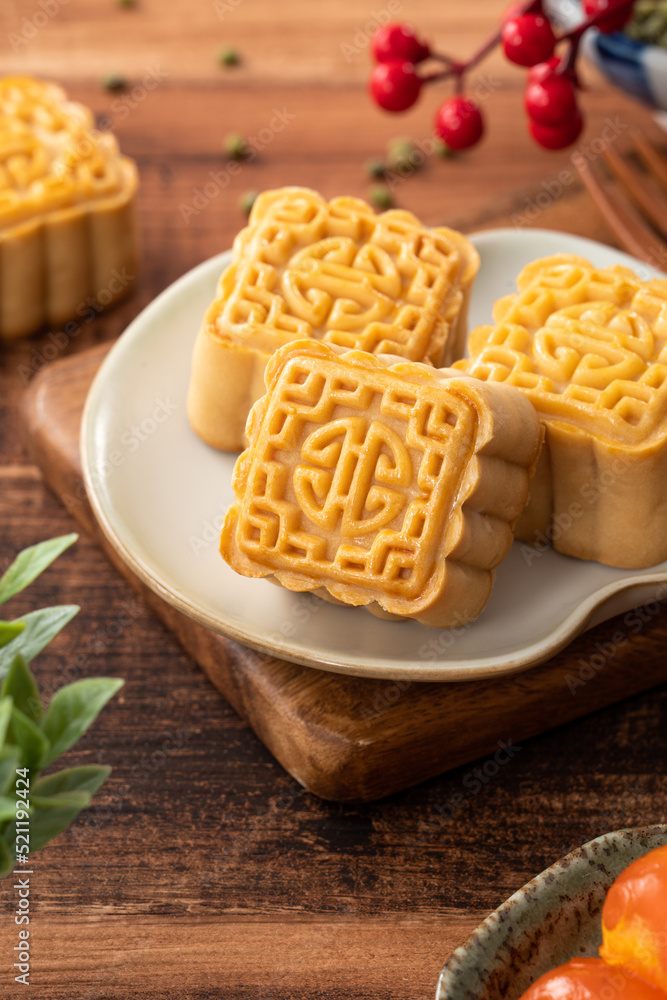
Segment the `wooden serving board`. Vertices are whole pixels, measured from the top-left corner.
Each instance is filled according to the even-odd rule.
[[[501,742],[517,744],[538,733],[587,714],[666,680],[664,651],[667,640],[667,609],[653,610],[637,634],[631,634],[621,615],[583,634],[548,663],[499,680],[446,684],[371,680],[330,673],[263,656],[201,626],[171,607],[138,580],[106,541],[88,503],[82,481],[78,441],[82,409],[89,386],[108,349],[106,344],[54,363],[35,378],[24,397],[23,412],[31,449],[51,488],[62,499],[79,525],[94,537],[112,563],[199,664],[216,687],[293,777],[318,796],[342,802],[378,799],[469,761],[496,753]],[[598,651],[611,649],[610,638],[619,631],[628,636],[609,657]]]

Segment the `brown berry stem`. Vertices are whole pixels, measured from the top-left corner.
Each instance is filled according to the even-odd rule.
[[[579,85],[575,67],[582,36],[580,33],[570,39],[569,49],[565,58],[558,67],[559,72],[565,76],[569,76],[575,83],[575,85]]]
[[[455,77],[455,91],[460,94],[463,90],[463,82],[465,74],[485,59],[488,54],[501,42],[502,28],[493,33],[481,47],[466,61],[459,61],[447,55],[431,52],[431,57],[446,64],[448,69],[443,72],[432,73],[422,78],[424,83],[428,83]],[[543,0],[528,0],[521,10],[521,14],[534,13],[541,13]]]
[[[454,78],[456,94],[463,93],[465,75],[482,61],[501,42],[502,28],[493,33],[481,47],[466,61],[459,61],[447,55],[431,52],[431,57],[445,65],[445,69],[421,77],[424,84]],[[613,12],[631,8],[636,0],[618,0],[607,9],[589,17],[576,28],[558,38],[556,43],[569,42],[569,49],[565,58],[561,63],[561,72],[576,78],[575,67],[582,35],[591,27],[595,27]],[[521,15],[543,12],[543,0],[528,0],[520,10]]]
[[[618,0],[618,2],[588,18],[581,24],[570,32],[561,36],[558,41],[567,40],[578,43],[582,35],[591,27],[595,27],[601,22],[608,18],[610,14],[622,11],[630,8],[634,6],[635,0]]]
[[[446,66],[451,66],[456,62],[452,58],[446,55],[433,52],[431,52],[429,57],[437,61],[443,62]]]

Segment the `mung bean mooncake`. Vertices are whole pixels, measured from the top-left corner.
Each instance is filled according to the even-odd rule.
[[[497,301],[493,316],[496,325],[479,327],[469,335],[469,358],[455,366],[481,380],[516,387],[534,405],[546,429],[545,444],[531,489],[531,500],[516,527],[516,536],[542,546],[551,543],[561,553],[622,568],[643,568],[667,559],[667,279],[641,280],[632,270],[622,267],[597,268],[581,257],[562,254],[530,263],[518,276],[518,292]]]
[[[410,212],[394,210],[378,215],[364,201],[346,196],[327,202],[313,190],[289,187],[263,193],[255,202],[247,226],[234,241],[232,263],[222,274],[214,301],[207,311],[194,348],[188,402],[189,423],[203,440],[219,449],[238,450],[245,446],[244,427],[251,405],[264,391],[264,367],[274,351],[287,342],[307,338],[378,354],[391,354],[437,366],[463,356],[469,295],[480,262],[476,250],[464,236],[447,228],[426,229]]]
[[[10,340],[34,332],[45,323],[60,324],[82,315],[92,301],[101,307],[109,305],[126,293],[135,279],[138,258],[135,207],[137,175],[133,161],[120,155],[114,135],[95,129],[92,113],[83,105],[69,101],[60,86],[27,77],[0,78],[0,340]]]
[[[267,577],[293,591],[310,591],[335,602],[362,607],[383,618],[412,618],[431,626],[446,627],[464,624],[479,615],[491,592],[494,572],[513,542],[512,528],[527,499],[530,478],[541,444],[541,427],[532,405],[522,394],[505,385],[487,383],[398,358],[344,350],[310,340],[285,345],[272,356],[266,370],[266,395],[255,404],[248,421],[249,448],[236,461],[233,480],[236,501],[228,512],[221,534],[221,553],[234,570],[248,577]]]

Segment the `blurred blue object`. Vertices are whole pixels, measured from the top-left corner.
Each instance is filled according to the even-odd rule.
[[[667,112],[667,50],[632,39],[621,32],[604,34],[594,27],[584,34],[582,41],[582,53],[587,60],[594,65],[618,88],[645,104]],[[568,0],[552,0],[547,6],[557,25],[562,30],[572,30],[584,17],[581,4]]]

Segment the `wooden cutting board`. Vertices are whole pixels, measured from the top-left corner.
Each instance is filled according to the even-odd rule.
[[[583,634],[549,662],[520,674],[496,680],[448,684],[372,680],[339,675],[269,658],[214,633],[175,610],[140,582],[106,542],[86,499],[82,481],[78,442],[82,409],[90,383],[109,347],[102,345],[51,365],[30,384],[23,408],[30,446],[50,486],[66,505],[79,525],[96,539],[105,554],[197,662],[217,688],[292,776],[318,796],[338,801],[375,800],[479,757],[492,757],[501,748],[577,718],[664,681],[666,672],[664,651],[667,640],[667,610],[651,611],[638,634],[631,634],[621,615]],[[608,649],[611,635],[620,631],[629,637],[608,657],[598,651]]]

